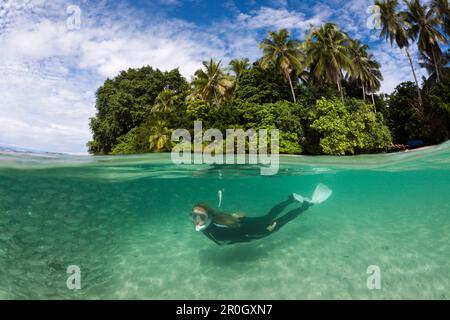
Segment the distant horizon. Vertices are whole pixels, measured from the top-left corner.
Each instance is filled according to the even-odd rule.
[[[97,157],[100,155],[94,155],[87,153],[89,152],[81,153],[73,153],[57,152],[53,151],[36,149],[24,147],[7,145],[0,143],[0,152],[5,151],[22,152],[26,152],[40,154],[52,154],[59,155],[78,156],[82,156]],[[305,155],[280,154],[280,156],[295,157],[305,157]],[[429,147],[442,145],[450,142],[450,140],[448,140],[441,143],[433,145],[427,146]],[[309,155],[312,157],[326,157],[326,155]],[[356,156],[362,156],[360,155],[353,155]],[[130,156],[135,156],[136,154],[132,155]],[[397,152],[392,152],[395,153]]]
[[[71,153],[57,152],[50,150],[35,149],[35,148],[16,146],[18,145],[12,145],[4,144],[0,143],[0,152],[3,151],[24,152],[34,153],[39,154],[50,154],[65,155],[82,156],[86,155],[87,156],[93,156],[88,153],[89,152],[81,153]]]

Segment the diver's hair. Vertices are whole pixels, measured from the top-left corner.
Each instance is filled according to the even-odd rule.
[[[237,217],[225,213],[217,212],[211,207],[208,204],[204,203],[199,203],[193,207],[199,207],[205,209],[208,215],[212,220],[213,222],[218,224],[223,225],[230,227],[235,228],[240,226],[240,219]]]

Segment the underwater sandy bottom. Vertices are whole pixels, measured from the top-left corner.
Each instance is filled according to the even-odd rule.
[[[247,178],[240,180],[197,179],[145,180],[118,183],[60,179],[49,177],[11,176],[0,180],[0,299],[107,299],[450,299],[450,192],[448,171],[386,173],[364,172],[344,172],[326,175],[267,178]],[[309,196],[318,182],[326,183],[334,192],[328,202],[313,208],[272,236],[252,243],[221,247],[194,231],[188,217],[191,206],[201,199],[217,205],[217,190],[224,190],[223,206],[231,211],[241,209],[251,216],[263,214],[293,191]],[[71,291],[66,286],[68,264],[81,267],[81,290]],[[377,264],[381,271],[381,290],[367,289],[367,267]]]

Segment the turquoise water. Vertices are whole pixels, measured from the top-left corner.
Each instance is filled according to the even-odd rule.
[[[0,299],[61,299],[388,299],[450,299],[450,142],[430,149],[404,153],[343,158],[323,157],[282,157],[280,171],[276,177],[260,176],[258,167],[173,166],[168,154],[119,157],[83,157],[0,152]],[[311,209],[270,237],[250,243],[219,247],[193,228],[188,215],[193,204],[202,200],[218,206],[218,191],[223,190],[222,209],[232,212],[240,209],[250,216],[262,215],[293,192],[309,196],[319,182],[333,189],[333,195],[327,202]],[[81,271],[81,289],[74,291],[66,287],[68,265],[78,265]],[[381,290],[369,290],[367,286],[367,267],[377,265],[381,272]]]

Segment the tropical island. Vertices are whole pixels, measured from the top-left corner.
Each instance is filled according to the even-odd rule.
[[[450,29],[448,0],[433,0],[430,5],[423,5],[419,0],[405,1],[406,9],[400,12],[398,0],[378,0],[374,3],[380,10],[380,37],[391,45],[403,49],[411,67],[411,82],[400,83],[391,95],[378,93],[383,79],[380,65],[365,44],[351,37],[335,23],[326,23],[319,27],[312,27],[303,41],[292,39],[288,30],[271,31],[260,43],[261,58],[251,63],[247,58],[232,59],[227,66],[213,59],[204,62],[202,69],[196,71],[190,83],[177,70],[163,71],[148,66],[123,71],[113,79],[107,79],[96,93],[96,116],[91,119],[90,125],[94,139],[88,143],[90,153],[98,155],[113,155],[171,151],[171,131],[180,128],[192,129],[193,121],[203,121],[203,129],[214,128],[224,131],[230,128],[280,130],[280,154],[347,155],[395,151],[411,146],[436,144],[450,139],[450,52],[448,48]],[[428,78],[417,79],[413,56],[410,52],[413,46],[417,47],[419,65],[427,70]]]

